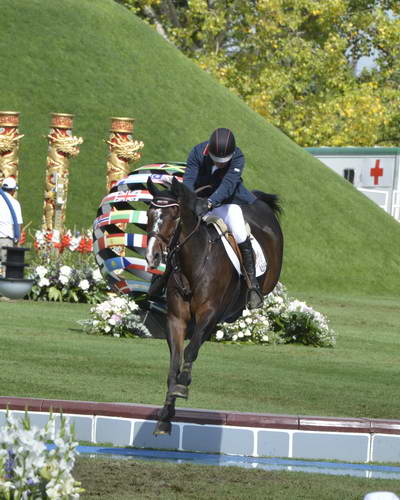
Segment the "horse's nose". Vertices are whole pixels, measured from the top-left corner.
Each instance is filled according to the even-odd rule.
[[[153,254],[146,254],[146,259],[147,263],[150,268],[157,268],[161,261],[161,256],[159,252],[157,252]]]
[[[148,245],[145,257],[148,265],[150,268],[154,268],[158,267],[161,261],[161,255],[158,249],[156,249],[154,244],[156,240],[152,237],[148,243]]]

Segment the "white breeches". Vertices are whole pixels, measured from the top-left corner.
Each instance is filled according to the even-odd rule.
[[[240,205],[234,204],[224,204],[209,211],[208,214],[216,216],[223,219],[229,230],[235,238],[238,244],[243,243],[247,239],[248,235],[246,229],[245,222],[242,211]]]

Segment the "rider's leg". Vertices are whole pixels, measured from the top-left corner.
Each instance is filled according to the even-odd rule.
[[[238,244],[240,250],[243,258],[243,265],[248,278],[250,282],[250,287],[248,295],[248,305],[249,309],[255,309],[261,307],[263,303],[263,300],[258,281],[256,277],[255,266],[255,262],[253,250],[250,238],[249,237],[243,242]]]
[[[248,298],[248,306],[251,310],[262,306],[263,300],[258,281],[256,277],[255,266],[255,261],[252,247],[250,239],[248,236],[241,207],[235,204],[226,204],[211,210],[212,214],[222,218],[226,224],[229,230],[233,235],[237,242],[243,258],[243,267],[250,283]]]

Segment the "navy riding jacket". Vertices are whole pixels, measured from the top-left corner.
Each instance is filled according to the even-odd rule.
[[[232,157],[225,167],[216,169],[213,174],[212,169],[214,162],[208,154],[208,141],[196,145],[190,153],[187,162],[187,166],[183,178],[183,183],[193,191],[200,187],[212,185],[212,193],[208,198],[214,207],[224,204],[236,204],[241,205],[253,203],[256,199],[254,195],[244,187],[241,176],[244,168],[244,155],[237,146]]]

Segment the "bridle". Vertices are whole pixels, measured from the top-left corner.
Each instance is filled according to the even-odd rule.
[[[167,249],[162,252],[166,258],[170,250],[170,248],[173,244],[175,235],[176,235],[179,224],[177,223],[174,231],[172,235],[169,240],[160,233],[153,230],[148,233],[148,239],[153,237],[160,242],[164,244]],[[169,208],[175,206],[179,207],[179,204],[174,198],[165,196],[160,196],[153,199],[150,204],[153,207],[162,209],[165,208]],[[174,217],[171,219],[177,221],[180,219],[180,215]],[[164,247],[160,244],[161,249]]]
[[[166,254],[167,259],[171,260],[173,256],[177,254],[183,246],[199,228],[201,221],[201,217],[198,217],[196,225],[192,232],[180,243],[177,243],[180,235],[180,227],[179,222],[180,216],[178,211],[178,215],[177,215],[171,219],[178,221],[176,224],[175,229],[169,241],[161,234],[155,231],[150,231],[148,234],[148,238],[154,237],[157,241],[158,240],[165,244],[166,250],[162,253]],[[168,196],[156,196],[150,203],[151,206],[162,209],[176,206],[180,206],[176,199]]]
[[[179,224],[180,214],[178,210],[178,214],[171,219],[177,221],[173,233],[168,241],[163,235],[153,230],[148,233],[148,238],[154,237],[158,241],[163,254],[163,258],[166,265],[166,273],[169,267],[177,285],[179,291],[185,300],[191,298],[191,290],[189,282],[182,272],[180,262],[178,258],[179,252],[185,244],[199,229],[201,222],[201,217],[197,217],[197,222],[193,230],[185,237],[183,241],[179,243],[179,239],[181,234],[181,225]],[[168,208],[179,205],[176,199],[169,196],[155,196],[149,205],[159,209]],[[165,246],[163,248],[162,242]]]

